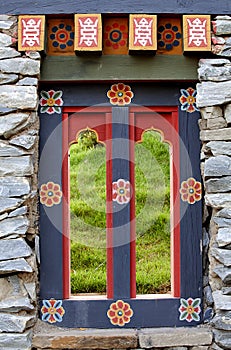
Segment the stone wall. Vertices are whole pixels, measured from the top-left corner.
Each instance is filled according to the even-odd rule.
[[[36,53],[30,53],[23,55],[16,50],[17,40],[17,17],[0,16],[0,349],[18,349],[22,350],[31,349],[32,329],[37,317],[36,300],[37,266],[35,250],[36,242],[35,238],[38,232],[37,208],[38,131],[39,127],[37,112],[37,104],[38,100],[37,91],[40,68],[40,55]]]
[[[118,330],[66,330],[44,324],[37,320],[37,299],[38,265],[39,258],[38,249],[37,175],[38,165],[38,137],[39,123],[37,113],[38,96],[37,91],[40,68],[40,56],[37,52],[22,54],[16,50],[17,40],[17,17],[9,16],[0,16],[0,349],[10,350],[43,349],[136,349],[207,350],[231,349],[231,183],[231,64],[227,57],[231,57],[231,17],[218,17],[213,23],[213,52],[226,58],[200,60],[197,103],[201,111],[200,127],[202,144],[201,165],[205,191],[204,222],[203,232],[204,300],[206,325],[190,329]],[[214,334],[214,341],[212,345],[212,329]]]
[[[197,104],[200,109],[201,114],[200,127],[201,130],[200,135],[202,143],[201,160],[202,158],[201,166],[205,192],[204,221],[203,233],[204,253],[204,288],[205,314],[214,330],[214,338],[215,342],[212,348],[218,350],[221,348],[227,349],[231,349],[231,64],[230,59],[224,58],[218,58],[216,59],[204,59],[200,60],[198,72],[201,83],[197,84]],[[231,17],[219,17],[213,23],[213,27],[216,32],[216,42],[223,42],[222,48],[218,44],[213,46],[213,52],[217,52],[221,56],[231,57]]]

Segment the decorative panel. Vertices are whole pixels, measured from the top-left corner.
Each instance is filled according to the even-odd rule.
[[[18,50],[21,51],[40,51],[44,50],[44,40],[45,16],[44,16],[23,15],[25,16],[19,16],[18,23]]]
[[[103,46],[103,54],[108,55],[124,54],[124,55],[128,54],[128,18],[124,17],[120,17],[118,18],[105,18],[104,23]]]
[[[156,36],[157,38],[156,28],[157,16],[155,15],[130,15],[129,28],[129,49],[132,50],[156,50],[157,48],[157,41]]]
[[[183,17],[184,47],[184,51],[211,51],[211,38],[210,19],[210,15],[184,15]]]
[[[165,17],[163,18],[158,18],[157,36],[158,40],[157,45],[157,53],[161,54],[176,55],[180,55],[183,53],[182,44],[182,32],[181,19],[179,18],[173,18]]]
[[[101,14],[75,14],[75,51],[102,51],[102,31]]]
[[[50,55],[74,55],[74,23],[73,19],[69,19],[67,18],[63,19],[57,18],[59,19],[49,19],[47,23],[47,27],[48,31],[47,36],[47,54]]]

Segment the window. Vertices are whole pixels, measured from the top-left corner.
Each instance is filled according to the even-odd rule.
[[[127,107],[115,107],[105,104],[92,107],[90,89],[100,96],[105,96],[105,86],[97,87],[96,93],[93,86],[62,87],[66,107],[62,107],[62,113],[55,113],[51,116],[41,113],[40,176],[41,285],[41,316],[43,320],[49,303],[57,302],[56,306],[61,308],[58,325],[68,327],[83,327],[108,328],[117,326],[128,327],[186,326],[199,324],[202,320],[200,305],[202,291],[201,287],[202,277],[200,244],[201,234],[201,202],[197,190],[200,185],[199,152],[200,148],[197,123],[198,116],[197,112],[192,116],[178,107],[179,95],[176,86],[168,87],[169,97],[165,97],[165,87],[150,85],[137,85],[133,87],[136,89],[137,103],[148,106],[143,108],[132,104]],[[106,148],[107,224],[107,296],[70,297],[70,271],[69,267],[70,251],[69,228],[69,179],[68,156],[69,145],[75,141],[80,131],[89,128],[97,133],[99,141],[104,143]],[[162,133],[163,139],[171,145],[171,270],[171,294],[147,295],[136,295],[135,221],[134,160],[135,143],[141,141],[144,131],[153,129]],[[118,190],[130,190],[122,205]],[[85,107],[81,106],[84,99]]]

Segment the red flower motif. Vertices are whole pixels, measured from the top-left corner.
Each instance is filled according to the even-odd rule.
[[[51,207],[60,203],[61,201],[62,196],[62,192],[60,189],[60,185],[52,182],[48,182],[47,184],[42,184],[40,190],[40,200],[41,204],[43,204],[48,207]]]
[[[126,26],[122,24],[120,26],[119,23],[116,22],[111,25],[107,25],[105,29],[104,40],[105,38],[105,45],[108,47],[112,47],[116,50],[117,49],[121,46],[125,46],[127,45],[127,41],[128,35],[125,31],[126,30]]]
[[[42,99],[41,97],[40,102],[41,110],[40,108],[41,113],[46,113],[51,114],[56,113],[60,114],[61,112],[61,108],[59,107],[63,105],[63,101],[61,97],[62,95],[62,91],[58,91],[50,90],[48,92],[44,91],[41,91],[41,93]]]
[[[119,204],[125,204],[129,202],[130,200],[130,182],[123,179],[118,179],[117,181],[112,183],[112,200],[118,203]]]
[[[117,325],[121,327],[130,322],[131,317],[133,316],[133,311],[128,303],[126,303],[121,300],[118,300],[110,305],[110,308],[107,312],[107,316],[109,317],[110,321],[113,325]]]
[[[193,178],[189,178],[187,181],[183,181],[181,184],[180,192],[181,194],[181,198],[183,201],[187,201],[190,204],[194,204],[195,202],[200,200],[202,195],[201,183],[197,181]]]
[[[201,301],[200,297],[195,299],[189,298],[186,300],[182,298],[181,297],[180,303],[181,301],[180,309],[179,307],[180,317],[180,321],[186,320],[187,322],[196,321],[198,322],[200,320],[200,316],[199,315],[201,311],[200,305]]]
[[[110,89],[107,93],[107,97],[110,99],[110,103],[114,105],[117,105],[122,106],[130,103],[134,95],[132,91],[131,90],[130,86],[126,85],[122,83],[117,83],[119,84],[113,84],[111,87],[111,91]]]

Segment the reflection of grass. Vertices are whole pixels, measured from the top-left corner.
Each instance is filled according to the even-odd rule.
[[[169,290],[170,280],[170,249],[169,204],[170,191],[169,184],[169,149],[167,145],[161,142],[158,134],[150,131],[145,133],[142,144],[136,144],[136,227],[137,239],[136,243],[137,249],[137,293],[152,293]],[[71,192],[71,234],[72,238],[71,261],[71,285],[73,293],[94,292],[106,292],[106,252],[104,248],[106,244],[105,183],[105,148],[100,146],[89,149],[84,148],[80,145],[71,146],[70,170]]]

